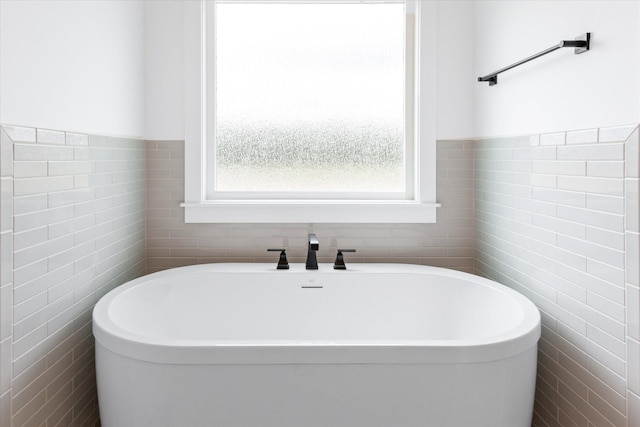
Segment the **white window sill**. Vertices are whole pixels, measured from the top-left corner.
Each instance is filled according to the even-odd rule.
[[[385,201],[364,201],[360,202],[344,201],[264,201],[220,201],[201,203],[182,203],[181,207],[185,207],[185,222],[190,223],[434,223],[436,219],[436,209],[441,205],[436,203],[421,203],[402,201],[395,202]]]

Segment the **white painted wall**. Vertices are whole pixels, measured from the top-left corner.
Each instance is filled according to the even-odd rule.
[[[183,36],[184,31],[183,14],[186,1],[168,1],[150,0],[145,2],[146,23],[145,36],[146,87],[145,96],[145,138],[163,140],[184,139],[184,87],[183,75],[184,59]],[[472,27],[474,23],[473,14],[473,1],[437,1],[438,18],[437,31],[438,36],[437,99],[438,104],[437,125],[437,139],[473,137],[473,105],[472,101],[474,88]]]
[[[143,136],[144,118],[144,2],[135,0],[127,1],[112,0],[98,1],[23,1],[1,0],[0,6],[0,123],[119,136]]]
[[[437,101],[437,140],[450,139],[471,138],[475,136],[474,123],[474,106],[473,99],[475,87],[474,52],[474,1],[438,1],[438,49],[437,58],[438,62]]]
[[[637,31],[640,26],[640,1],[626,1],[478,1],[475,5],[475,51],[476,77],[487,74],[556,44],[561,40],[569,39],[586,32],[592,32],[591,51],[575,56],[570,48],[563,49],[500,75],[498,85],[491,87],[486,83],[475,83],[475,137],[538,133],[619,125],[640,122],[640,38]]]
[[[480,1],[438,1],[438,92],[437,138],[442,139],[535,133],[616,125],[640,121],[640,1]],[[184,91],[183,0],[120,1],[23,1],[1,0],[0,8],[0,122],[5,123],[112,135],[141,136],[150,139],[184,139]],[[576,57],[567,48],[500,76],[500,83],[493,87],[475,81],[477,77],[586,31],[593,32],[592,51]]]
[[[184,19],[184,0],[170,0],[158,1],[145,1],[145,123],[144,138],[150,140],[184,140],[184,135]]]

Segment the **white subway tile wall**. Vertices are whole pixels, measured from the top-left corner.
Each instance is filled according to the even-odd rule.
[[[392,262],[424,264],[447,267],[469,272],[473,272],[473,154],[471,141],[439,141],[437,148],[437,182],[439,202],[443,205],[438,211],[438,223],[421,225],[405,224],[184,224],[183,211],[178,205],[184,200],[184,143],[180,141],[147,141],[147,272],[153,272],[173,267],[210,262],[277,262],[277,254],[267,252],[267,248],[286,248],[290,262],[305,262],[308,232],[315,232],[320,240],[319,262],[334,262],[337,248],[354,248],[358,252],[345,255],[347,265],[351,262]]]
[[[640,425],[639,408],[635,407],[640,401],[640,297],[638,264],[640,260],[639,246],[638,173],[638,127],[634,125],[527,137],[480,140],[475,143],[475,267],[477,273],[494,279],[519,291],[535,302],[542,312],[543,330],[540,347],[534,426],[550,426],[619,427]]]
[[[13,143],[6,131],[0,127],[0,426],[11,426],[12,373],[13,333],[13,318],[14,314],[13,305],[13,218],[14,205],[13,200]],[[28,130],[22,138],[35,140],[35,129],[32,137]],[[23,134],[18,128],[18,135]]]
[[[99,298],[114,287],[143,274],[146,268],[145,247],[145,143],[140,140],[106,137],[4,125],[1,131],[1,174],[0,209],[1,213],[0,250],[2,257],[0,279],[0,307],[2,311],[0,395],[1,425],[14,427],[31,426],[76,426],[99,425],[96,395],[93,337],[91,330],[91,311]]]
[[[633,126],[476,141],[439,141],[437,150],[439,211],[437,224],[414,225],[360,224],[184,224],[180,206],[184,193],[184,144],[180,141],[138,141],[5,125],[0,134],[0,425],[13,426],[94,425],[97,421],[90,312],[97,299],[113,287],[139,275],[177,266],[211,262],[277,262],[277,256],[265,249],[286,246],[291,263],[305,261],[307,232],[315,232],[320,240],[319,262],[332,262],[337,248],[355,248],[358,252],[346,255],[348,262],[404,262],[442,266],[489,276],[528,295],[540,308],[543,317],[534,426],[640,426],[640,251],[638,130]]]

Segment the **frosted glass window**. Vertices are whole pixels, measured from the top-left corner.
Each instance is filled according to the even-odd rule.
[[[407,96],[405,8],[404,3],[251,3],[217,2],[215,8],[215,66],[214,147],[208,154],[214,165],[213,177],[215,192],[280,192],[330,193],[399,194],[404,198],[412,180],[412,163],[407,133],[406,106],[412,102]]]

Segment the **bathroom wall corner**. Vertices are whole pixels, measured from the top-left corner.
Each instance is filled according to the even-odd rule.
[[[145,250],[145,148],[142,140],[4,125],[1,129],[0,164],[0,292],[2,346],[0,354],[2,386],[0,393],[1,426],[18,427],[30,425],[92,425],[99,420],[97,403],[91,316],[94,305],[102,295],[119,285],[143,274],[146,267]]]
[[[0,128],[0,426],[11,427],[12,370],[13,336],[13,223],[13,202],[12,198],[13,178],[12,160],[13,156],[13,143],[4,129]]]
[[[640,133],[637,127],[625,143],[625,282],[627,306],[626,319],[627,394],[627,422],[629,426],[640,425],[640,286],[640,211],[639,206],[640,178]]]
[[[542,336],[539,343],[538,370],[534,425],[574,425],[631,426],[638,418],[637,402],[640,390],[640,285],[639,270],[640,246],[638,129],[636,124],[601,128],[481,140],[475,143],[475,248],[477,273],[494,279],[521,292],[537,305],[542,315]]]

